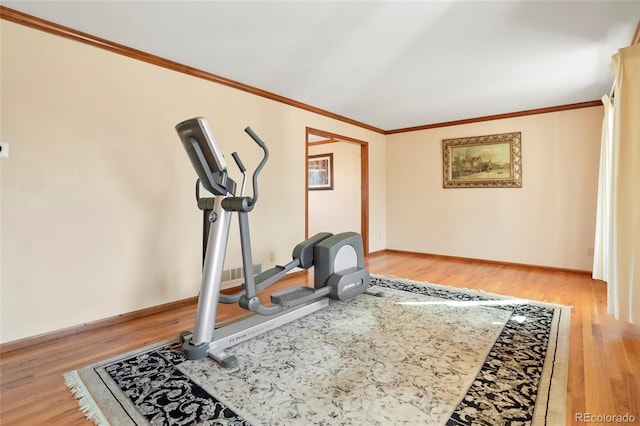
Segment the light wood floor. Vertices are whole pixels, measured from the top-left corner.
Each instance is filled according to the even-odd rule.
[[[606,285],[591,279],[588,275],[518,266],[399,253],[382,253],[370,257],[367,262],[371,273],[384,274],[572,306],[567,418],[567,424],[578,424],[575,413],[589,413],[593,415],[633,415],[640,425],[640,327],[616,321],[606,314]],[[0,366],[0,425],[71,424],[87,424],[61,378],[64,372],[153,343],[176,336],[182,331],[192,327],[195,315],[195,305],[189,305],[172,310],[86,332],[3,354]],[[303,274],[283,280],[281,287],[299,285],[307,280]],[[219,311],[219,318],[224,319],[237,315],[238,311],[224,305]]]

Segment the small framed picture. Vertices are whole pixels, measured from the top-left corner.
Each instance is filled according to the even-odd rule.
[[[334,186],[333,175],[333,154],[331,153],[326,154],[312,155],[308,157],[308,190],[333,190]]]

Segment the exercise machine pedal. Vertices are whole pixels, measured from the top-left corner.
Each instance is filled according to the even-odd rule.
[[[286,309],[306,303],[328,295],[331,290],[327,287],[317,290],[309,287],[301,286],[283,290],[278,292],[271,293],[271,302],[276,305],[278,305],[285,309]]]

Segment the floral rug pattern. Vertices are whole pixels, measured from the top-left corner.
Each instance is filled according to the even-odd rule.
[[[382,425],[405,424],[440,425],[550,424],[547,414],[553,402],[549,395],[551,384],[563,379],[566,393],[566,377],[556,371],[560,317],[568,315],[566,308],[500,296],[374,275],[371,285],[385,293],[385,297],[362,295],[348,301],[332,303],[329,307],[230,348],[239,361],[236,368],[224,369],[208,358],[196,361],[184,360],[179,341],[163,344],[80,370],[78,374],[101,415],[95,417],[117,424],[187,425]]]

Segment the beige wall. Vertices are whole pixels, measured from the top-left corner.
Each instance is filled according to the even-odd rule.
[[[305,237],[305,130],[307,126],[368,141],[371,169],[384,170],[384,135],[213,83],[171,71],[2,20],[1,25],[1,141],[11,143],[11,158],[2,160],[0,172],[1,209],[0,230],[1,342],[19,339],[196,295],[199,287],[201,252],[201,217],[194,200],[195,175],[173,128],[179,121],[196,116],[207,117],[224,154],[237,150],[248,168],[254,169],[261,152],[242,130],[249,125],[270,145],[271,159],[261,175],[260,202],[250,217],[255,260],[268,264],[269,253],[275,253],[278,263],[289,258],[293,246]],[[385,175],[379,172],[370,179],[370,249],[374,251],[386,248]],[[241,264],[235,219],[226,265],[234,268]],[[233,178],[240,179],[232,161],[227,156]]]
[[[387,136],[387,248],[446,255],[584,270],[591,270],[593,258],[587,255],[587,249],[593,247],[602,107],[588,108],[439,128]],[[442,139],[503,133],[522,131],[522,155],[523,187],[519,189],[442,189]]]
[[[592,260],[585,251],[593,245],[599,142],[602,110],[598,107],[500,120],[386,136],[213,83],[170,71],[1,20],[0,140],[11,143],[11,157],[0,161],[0,342],[4,342],[48,332],[196,295],[199,287],[201,246],[201,217],[193,198],[195,175],[173,129],[177,121],[196,116],[207,116],[224,153],[238,151],[249,169],[258,164],[260,151],[241,130],[249,125],[269,143],[272,158],[262,174],[260,203],[251,215],[252,240],[255,260],[268,265],[269,252],[281,263],[304,236],[305,221],[304,188],[306,126],[369,142],[369,176],[370,252],[386,248],[586,270],[590,270]],[[513,131],[522,131],[523,189],[442,189],[441,139]],[[237,267],[241,264],[235,220],[225,267]],[[233,162],[229,161],[233,177],[239,181]]]
[[[334,167],[334,190],[323,190],[309,191],[309,236],[319,232],[330,232],[335,233],[350,231],[361,232],[360,153],[361,149],[360,145],[346,142],[339,142],[330,144],[310,145],[309,150],[310,155],[333,153]]]

